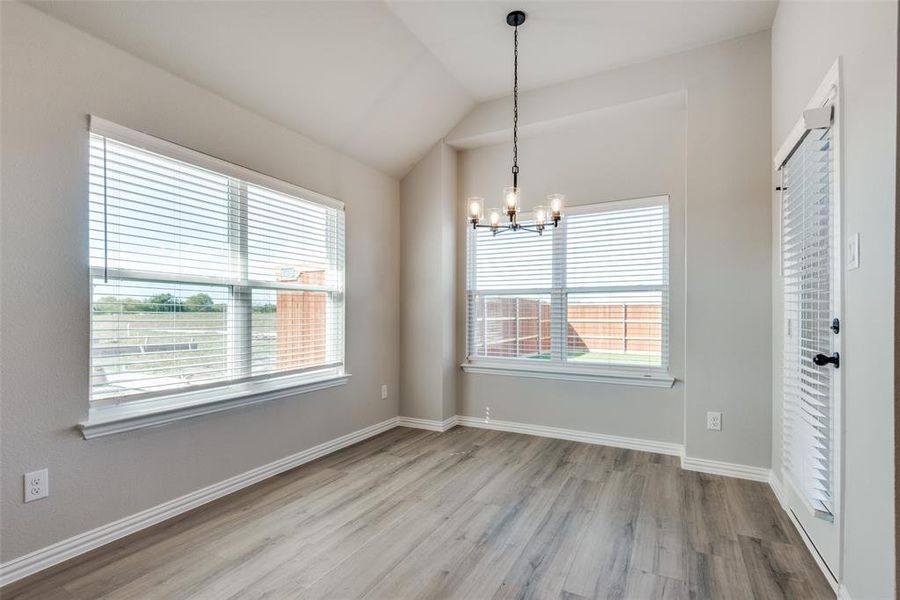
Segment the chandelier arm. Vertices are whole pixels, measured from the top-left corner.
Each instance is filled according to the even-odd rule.
[[[544,229],[539,229],[533,226],[517,225],[515,227],[511,224],[500,225],[494,226],[480,223],[473,225],[473,228],[478,229],[491,229],[495,236],[502,233],[510,231],[524,231],[541,235],[543,234]]]

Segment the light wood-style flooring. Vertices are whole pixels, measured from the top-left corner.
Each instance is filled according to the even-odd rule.
[[[523,598],[579,600],[585,598],[834,598],[832,591],[766,484],[683,471],[674,457],[488,430],[458,427],[444,433],[398,428],[271,479],[3,589],[3,600],[150,599],[365,598],[369,599],[444,598],[485,599]]]

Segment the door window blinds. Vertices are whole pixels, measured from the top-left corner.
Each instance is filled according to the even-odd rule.
[[[831,356],[835,336],[829,329],[834,313],[832,298],[832,268],[833,170],[831,129],[810,131],[782,168],[782,234],[785,320],[783,385],[785,406],[784,433],[785,444],[784,467],[798,491],[802,493],[815,511],[833,515],[833,476],[834,370],[831,365],[817,366],[812,358],[819,353]]]
[[[495,235],[488,229],[469,230],[468,250],[467,303],[468,358],[472,361],[496,359],[523,361],[533,366],[598,367],[666,372],[668,363],[668,202],[666,196],[639,200],[607,203],[572,209],[556,228],[547,228],[542,235],[520,232],[505,232]]]
[[[279,375],[342,372],[344,357],[344,213],[339,203],[318,195],[183,148],[97,120],[92,120],[89,170],[91,313],[91,400],[96,403],[117,403]]]

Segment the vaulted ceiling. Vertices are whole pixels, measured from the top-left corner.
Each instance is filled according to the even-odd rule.
[[[253,1],[217,2],[185,1],[35,0],[33,6],[266,117],[394,176],[402,175],[478,102],[508,94],[512,85],[511,33],[504,19],[508,11],[520,7],[530,15],[520,32],[520,79],[522,89],[534,88],[770,28],[777,4],[768,0],[732,2],[657,1],[537,2],[375,1],[365,2]]]
[[[562,2],[553,0],[514,2],[415,2],[388,0],[392,10],[478,102],[509,94],[512,82],[512,34],[504,16],[512,9],[523,9],[528,15],[526,23],[520,29],[520,89],[533,89],[724,40],[770,29],[778,3],[771,1],[745,1],[635,0]]]

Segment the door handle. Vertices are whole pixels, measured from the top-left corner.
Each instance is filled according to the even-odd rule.
[[[835,368],[840,368],[840,356],[838,352],[834,352],[832,356],[828,356],[820,353],[815,355],[813,358],[814,363],[819,366],[824,366],[828,364],[833,364]]]

